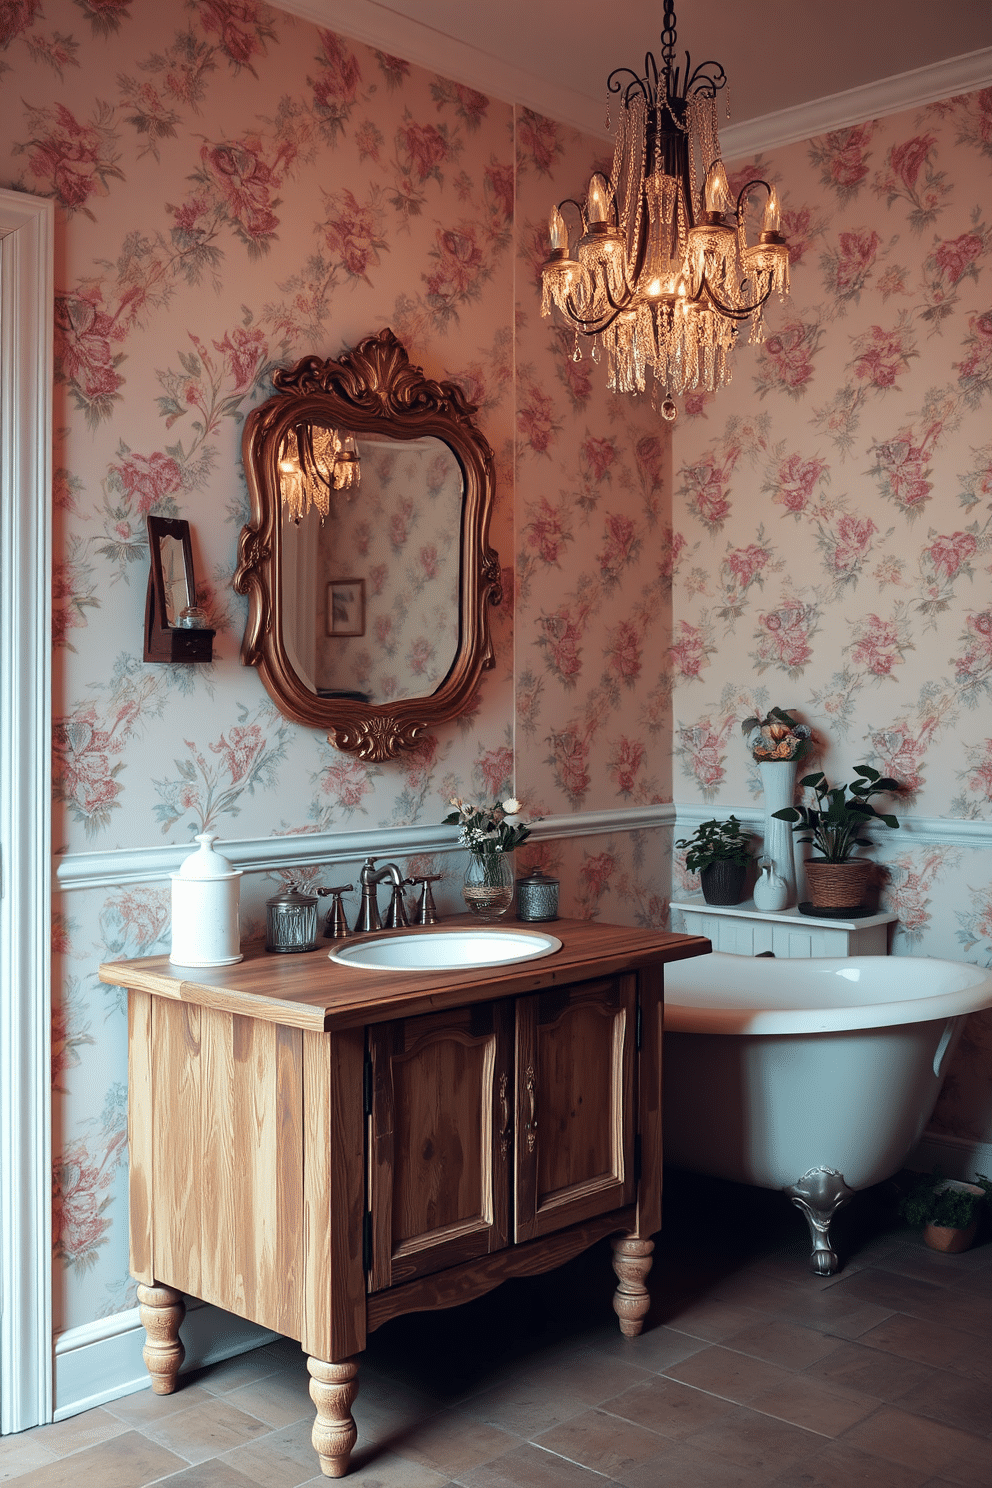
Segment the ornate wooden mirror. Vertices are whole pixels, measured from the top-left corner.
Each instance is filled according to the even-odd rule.
[[[486,606],[502,599],[498,558],[487,542],[493,491],[493,451],[470,417],[474,411],[456,384],[427,379],[387,328],[332,362],[311,357],[273,375],[277,393],[247,418],[241,447],[253,514],[241,535],[234,587],[251,600],[241,655],[243,665],[257,666],[266,688],[282,712],[299,723],[324,730],[335,747],[371,760],[385,760],[415,746],[420,734],[465,712],[473,701],[481,671],[494,663]]]

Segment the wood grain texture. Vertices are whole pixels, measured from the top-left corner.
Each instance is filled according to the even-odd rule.
[[[327,1161],[329,1167],[331,1303],[329,1315],[331,1344],[323,1357],[339,1361],[364,1348],[366,1339],[363,1231],[366,1170],[366,1120],[363,1114],[365,1039],[363,1030],[356,1029],[330,1035],[330,1124],[329,1159],[324,1159],[320,1150],[310,1152],[310,1165]]]
[[[202,968],[185,978],[162,956],[106,963],[99,970],[104,982],[294,1027],[321,1030],[357,1027],[503,997],[524,994],[589,979],[635,971],[649,965],[704,954],[712,948],[706,938],[648,929],[563,920],[554,923],[554,932],[563,942],[562,950],[535,962],[473,971],[396,973],[349,969],[328,960],[323,954],[290,956],[266,953],[259,943],[243,945],[244,960],[232,967]],[[418,927],[411,933],[431,935],[453,928],[479,933],[483,927],[469,917],[458,916],[436,926]]]
[[[352,1450],[357,1439],[357,1428],[351,1413],[351,1407],[357,1393],[358,1361],[350,1360],[334,1363],[310,1356],[306,1364],[311,1377],[310,1394],[317,1411],[311,1437],[313,1445],[318,1454],[322,1473],[326,1476],[337,1478],[346,1475]]]
[[[621,1331],[625,1337],[635,1337],[642,1331],[644,1320],[650,1308],[650,1296],[645,1282],[652,1265],[654,1241],[633,1235],[615,1237],[612,1241],[613,1267],[619,1282],[612,1302],[619,1321]]]
[[[517,1000],[517,1103],[515,1239],[532,1239],[629,1204],[635,1199],[634,1158],[635,1117],[634,1080],[636,977],[628,976],[590,981]]]
[[[179,1337],[179,1330],[185,1314],[185,1304],[180,1291],[158,1284],[139,1284],[137,1291],[140,1319],[146,1333],[146,1342],[142,1351],[143,1362],[150,1376],[153,1393],[164,1395],[174,1391],[179,1370],[185,1357],[185,1349]]]
[[[130,1273],[140,1283],[151,1285],[154,1279],[153,1263],[152,1196],[154,1173],[154,1152],[152,1110],[152,1074],[153,1056],[152,1033],[152,997],[146,992],[133,992],[128,994],[128,1064],[129,1076],[128,1117]]]
[[[370,1289],[374,1291],[487,1253],[507,1244],[509,1142],[503,1138],[512,1052],[511,1004],[503,1000],[374,1027],[368,1032],[374,1099],[370,1133],[370,1199],[373,1243]]]
[[[662,1228],[663,1145],[662,1091],[663,1087],[663,970],[659,967],[644,969],[639,976],[641,1046],[638,1057],[638,1123],[640,1139],[640,1171],[638,1184],[636,1234],[646,1238]]]
[[[201,1181],[200,1034],[201,1009],[197,1006],[155,999],[153,1004],[152,1035],[154,1061],[152,1075],[152,1115],[154,1154],[152,1228],[154,1239],[153,1262],[155,1276],[169,1285],[196,1296],[202,1296],[200,1217]]]
[[[367,1305],[368,1330],[372,1332],[393,1317],[416,1311],[444,1309],[483,1295],[511,1277],[539,1274],[562,1265],[603,1237],[619,1231],[628,1231],[634,1222],[635,1208],[630,1207],[569,1228],[550,1236],[518,1244],[446,1271],[422,1278],[370,1296]]]

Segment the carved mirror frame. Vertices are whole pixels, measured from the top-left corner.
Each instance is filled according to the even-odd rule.
[[[242,442],[243,463],[251,501],[251,520],[242,530],[234,589],[249,598],[249,612],[241,652],[242,664],[257,667],[265,687],[282,713],[300,724],[327,731],[328,741],[339,749],[371,761],[384,761],[416,747],[421,735],[467,711],[474,700],[481,672],[494,664],[487,606],[501,602],[499,559],[487,542],[494,487],[493,451],[471,418],[474,409],[456,384],[426,378],[388,327],[332,361],[308,357],[272,376],[278,392],[247,416]],[[381,704],[318,696],[298,675],[286,651],[282,628],[281,502],[278,459],[288,429],[304,421],[407,441],[433,435],[454,451],[464,482],[460,540],[459,635],[457,650],[448,674],[432,694]],[[304,520],[320,520],[312,510]]]

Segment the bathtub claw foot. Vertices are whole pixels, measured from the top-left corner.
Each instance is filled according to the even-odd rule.
[[[826,1167],[809,1169],[796,1183],[785,1188],[792,1202],[804,1215],[808,1224],[813,1247],[808,1266],[815,1275],[826,1276],[834,1274],[839,1268],[838,1257],[830,1245],[829,1226],[836,1212],[853,1198],[855,1191],[849,1188],[840,1172]]]

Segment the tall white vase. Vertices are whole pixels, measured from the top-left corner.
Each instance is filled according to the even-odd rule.
[[[765,802],[763,856],[772,860],[772,873],[777,874],[785,881],[788,890],[787,907],[796,904],[798,895],[795,862],[793,828],[788,822],[773,819],[773,812],[794,805],[794,791],[797,761],[776,760],[772,761],[759,761],[758,766],[761,777]]]

